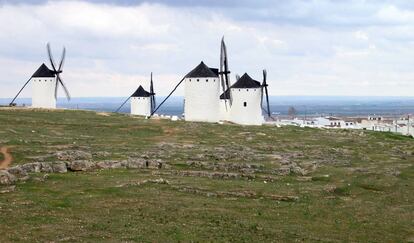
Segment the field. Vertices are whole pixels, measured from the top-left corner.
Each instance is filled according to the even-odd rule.
[[[160,167],[100,169],[62,173],[31,173],[29,179],[0,187],[0,242],[24,241],[29,242],[67,241],[72,242],[125,241],[154,242],[195,241],[280,242],[293,241],[414,242],[414,139],[389,133],[352,130],[330,130],[290,127],[277,128],[272,126],[250,127],[162,120],[148,120],[124,115],[77,111],[54,111],[2,108],[0,112],[0,147],[7,146],[13,158],[11,166],[35,162],[49,162],[77,160],[114,163],[137,159],[158,163]]]

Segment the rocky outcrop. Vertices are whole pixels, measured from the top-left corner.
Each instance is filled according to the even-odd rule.
[[[67,162],[66,165],[68,170],[73,171],[89,171],[94,169],[96,165],[96,164],[91,161],[87,160],[77,160],[75,161]]]
[[[191,167],[200,168],[211,170],[228,171],[233,171],[248,172],[252,173],[254,172],[258,172],[264,169],[264,166],[259,164],[238,163],[222,162],[210,162],[192,161],[188,161],[186,164]]]
[[[9,185],[15,183],[17,180],[17,178],[13,175],[8,172],[9,171],[4,170],[0,170],[0,184],[3,185]]]
[[[52,164],[51,162],[51,167],[53,172],[56,173],[66,173],[67,171],[67,167],[65,162],[53,162]]]
[[[92,155],[91,153],[80,150],[68,150],[66,151],[60,151],[55,153],[55,155],[58,160],[65,161],[87,160],[88,160],[92,159]]]
[[[154,160],[139,158],[128,158],[130,159],[120,161],[114,160],[110,160],[95,162],[91,160],[58,161],[54,162],[36,162],[19,165],[0,171],[0,185],[8,185],[20,180],[21,181],[29,179],[29,173],[66,173],[70,171],[74,172],[91,171],[99,169],[114,169],[118,168],[133,169],[160,169],[165,167],[165,163],[159,159]]]

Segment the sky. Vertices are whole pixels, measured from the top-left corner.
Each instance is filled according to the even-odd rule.
[[[155,92],[159,95],[166,95],[182,77],[203,61],[210,67],[219,67],[220,43],[222,36],[226,40],[232,83],[236,74],[242,75],[246,72],[256,80],[261,81],[263,68],[267,70],[270,96],[299,95],[336,96],[414,96],[414,1],[395,1],[353,0],[348,1],[298,0],[248,0],[168,0],[141,1],[121,0],[57,1],[35,0],[0,0],[0,94],[0,98],[13,97],[21,87],[44,61],[49,67],[45,43],[50,42],[55,60],[59,61],[63,45],[68,50],[62,76],[73,97],[111,97],[128,96],[141,84],[148,90],[150,73],[154,73]],[[20,96],[31,97],[30,85]],[[183,95],[185,90],[181,86],[175,95]]]

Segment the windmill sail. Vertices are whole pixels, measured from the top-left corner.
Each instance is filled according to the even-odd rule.
[[[63,86],[62,87],[67,98],[69,101],[71,98],[69,92],[67,88],[63,82],[60,76],[61,72],[62,74],[62,69],[64,62],[66,54],[66,50],[64,46],[58,70],[57,68],[56,70],[56,66],[52,55],[51,48],[49,43],[47,43],[47,49],[49,60],[53,69],[53,73],[57,76],[56,77],[55,98],[57,98],[58,88],[59,84]]]
[[[267,105],[266,110],[268,117],[271,117],[271,115],[269,101],[268,91],[267,86],[268,88],[267,81],[267,71],[265,70],[263,70],[263,80],[262,87],[261,102],[261,106],[263,102],[263,96],[265,92],[266,98],[266,103]],[[262,105],[262,108],[264,111],[263,107]]]

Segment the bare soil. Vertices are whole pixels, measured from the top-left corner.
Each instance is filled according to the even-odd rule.
[[[11,163],[12,163],[13,159],[12,155],[10,153],[10,147],[6,146],[0,148],[0,153],[2,153],[4,157],[5,158],[1,161],[0,162],[0,169],[4,169],[8,168]]]

